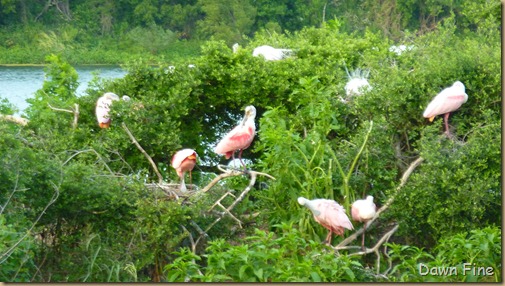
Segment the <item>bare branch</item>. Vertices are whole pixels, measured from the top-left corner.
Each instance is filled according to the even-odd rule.
[[[25,126],[26,126],[29,121],[29,120],[24,118],[18,117],[11,115],[6,115],[0,114],[0,119],[7,121],[13,122],[20,125]]]
[[[75,108],[71,110],[58,108],[51,106],[51,105],[49,102],[48,105],[52,110],[63,112],[71,113],[74,115],[74,119],[72,125],[72,126],[74,129],[78,126],[77,125],[79,114],[79,105],[77,104],[78,103],[74,104]]]
[[[388,200],[376,213],[374,217],[366,223],[366,229],[369,229],[372,224],[379,216],[382,212],[389,208],[396,196],[400,190],[406,183],[411,173],[425,160],[421,157],[420,157],[411,163],[409,167],[404,173],[400,181],[399,185],[396,189],[396,193],[391,197]],[[364,229],[362,227],[358,230],[338,244],[336,247],[337,248],[348,245],[351,242],[356,239],[359,235],[363,233]]]
[[[125,123],[123,121],[122,126],[124,130],[125,130],[132,141],[146,158],[147,158],[155,172],[158,178],[159,185],[163,183],[163,178],[158,169],[156,165],[152,159],[142,147],[135,138],[127,127]]]

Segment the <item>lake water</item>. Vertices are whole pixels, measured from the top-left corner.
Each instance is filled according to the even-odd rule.
[[[42,88],[45,74],[43,66],[20,66],[16,67],[6,66],[0,66],[0,98],[6,98],[19,109],[19,115],[28,105],[26,99],[33,97],[35,92]],[[75,68],[78,74],[78,82],[80,83],[76,91],[78,96],[83,94],[88,87],[88,83],[92,80],[95,72],[99,78],[106,79],[121,78],[127,73],[120,66],[78,66],[73,68]]]

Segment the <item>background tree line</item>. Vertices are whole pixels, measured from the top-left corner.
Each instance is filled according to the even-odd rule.
[[[273,33],[291,33],[306,27],[320,27],[325,21],[337,19],[342,22],[342,30],[347,32],[362,33],[366,30],[381,32],[387,37],[395,41],[414,35],[420,35],[434,29],[443,18],[453,15],[459,31],[474,30],[500,19],[499,9],[494,9],[500,4],[485,0],[473,1],[429,1],[389,0],[378,1],[366,0],[310,0],[287,0],[279,1],[257,0],[201,0],[181,1],[127,0],[115,1],[21,0],[6,0],[0,2],[0,47],[4,56],[0,58],[0,63],[42,63],[45,55],[39,49],[49,52],[74,51],[85,51],[86,57],[67,56],[70,62],[81,63],[118,63],[131,58],[128,54],[146,53],[154,55],[165,55],[171,60],[198,54],[201,41],[210,39],[223,40],[230,46],[235,42],[245,44],[257,31],[264,30]],[[128,52],[115,57],[113,52],[106,51]],[[102,56],[96,56],[99,50]]]

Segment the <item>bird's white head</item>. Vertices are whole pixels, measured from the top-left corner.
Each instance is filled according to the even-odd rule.
[[[454,87],[465,92],[465,86],[461,81],[457,81],[453,84],[453,88]]]
[[[123,95],[122,98],[123,101],[130,101],[131,99],[129,96],[125,95]]]
[[[307,201],[307,199],[303,197],[298,197],[297,201],[298,201],[299,204],[303,206]]]
[[[104,94],[103,97],[109,100],[118,100],[120,99],[118,95],[114,93],[110,92],[108,92]]]
[[[256,108],[254,106],[250,105],[245,108],[245,116],[246,118],[250,118],[254,119],[256,115]]]
[[[369,195],[369,196],[366,197],[366,200],[371,201],[372,201],[373,203],[374,197]]]

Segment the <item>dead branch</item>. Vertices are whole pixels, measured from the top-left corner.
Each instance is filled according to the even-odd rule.
[[[69,162],[71,159],[80,154],[87,152],[91,152],[95,154],[98,158],[104,165],[111,174],[114,175],[114,173],[107,164],[96,150],[92,149],[86,149],[88,150],[75,151],[75,153],[68,158],[62,165],[62,166]]]
[[[48,105],[52,110],[63,112],[71,113],[74,115],[74,119],[72,125],[73,129],[77,128],[78,119],[79,115],[79,106],[76,102],[74,105],[74,109],[68,110],[69,109],[64,109],[53,107],[49,102]]]
[[[7,121],[13,122],[20,125],[25,126],[28,124],[29,120],[24,118],[18,117],[11,115],[6,115],[0,114],[0,119]]]
[[[222,196],[212,205],[208,211],[209,213],[213,210],[215,206],[220,206],[223,210],[223,212],[218,212],[218,218],[205,229],[205,231],[201,232],[200,235],[194,244],[198,244],[202,237],[207,236],[207,232],[216,224],[223,218],[228,215],[237,222],[240,228],[242,228],[242,222],[235,216],[230,212],[234,207],[243,200],[249,191],[251,191],[256,181],[257,175],[265,176],[274,180],[276,179],[268,174],[260,172],[249,170],[246,172],[240,170],[230,169],[226,169],[226,167],[218,164],[218,169],[224,172],[209,183],[201,192],[206,192],[211,188],[220,180],[227,177],[235,176],[239,176],[245,174],[249,174],[250,178],[249,184],[245,188],[238,197],[232,194],[228,191]],[[232,196],[236,198],[230,206],[226,207],[221,204],[221,201],[228,196]]]
[[[226,168],[226,166],[220,165],[216,167],[221,171],[223,172],[215,178],[205,187],[200,191],[202,192],[206,192],[212,188],[218,182],[223,179],[229,177],[238,176],[242,175],[246,173],[241,170],[231,169]],[[275,180],[275,178],[269,174],[255,171],[248,170],[247,173],[252,174],[265,176],[271,179]]]
[[[391,230],[384,234],[380,240],[371,248],[365,248],[365,250],[349,254],[349,256],[356,256],[365,255],[371,253],[375,253],[377,257],[376,264],[377,274],[379,274],[380,268],[380,257],[379,248],[390,239],[390,238],[397,230],[399,226],[397,223]],[[336,251],[341,250],[348,250],[356,248],[356,246],[337,246],[332,248]]]
[[[163,183],[163,178],[158,169],[156,165],[152,159],[142,147],[135,138],[127,127],[125,123],[123,121],[122,126],[124,130],[125,130],[132,141],[145,157],[147,158],[155,172],[158,178],[158,183],[161,184]]]
[[[376,213],[374,217],[366,223],[366,229],[369,229],[372,224],[379,216],[382,212],[389,208],[398,193],[401,189],[406,183],[411,173],[425,160],[421,157],[420,157],[411,163],[409,167],[404,173],[400,181],[399,185],[396,189],[396,193],[391,197],[388,200]],[[335,248],[339,248],[347,245],[354,240],[363,233],[363,227],[362,227],[351,235],[338,244]]]

